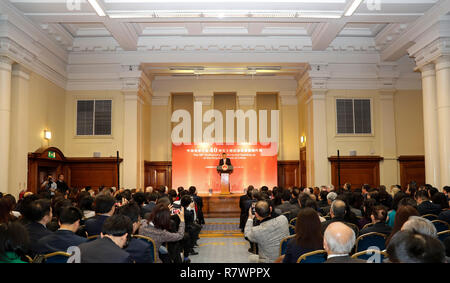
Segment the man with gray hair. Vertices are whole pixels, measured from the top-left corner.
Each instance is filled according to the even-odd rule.
[[[403,225],[401,229],[403,231],[412,231],[412,232],[430,236],[434,238],[437,238],[437,231],[433,223],[429,220],[422,217],[416,216],[410,216],[408,220]]]
[[[341,222],[336,222],[330,224],[325,231],[324,236],[324,248],[328,255],[327,261],[324,263],[364,263],[365,261],[358,259],[352,259],[349,255],[355,243],[356,238],[355,233],[350,227],[345,224]]]
[[[334,192],[329,192],[327,195],[327,200],[328,206],[325,206],[320,209],[321,214],[324,215],[324,216],[329,214],[330,212],[330,208],[333,201],[337,198],[337,194]]]
[[[322,231],[324,232],[330,224],[337,222],[341,222],[345,223],[349,227],[354,229],[355,235],[360,231],[356,230],[358,229],[356,225],[349,224],[345,219],[347,207],[345,202],[341,200],[337,199],[331,203],[330,214],[331,219],[324,222],[322,222]]]

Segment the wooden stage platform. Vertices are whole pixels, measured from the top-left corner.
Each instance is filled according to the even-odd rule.
[[[239,199],[244,194],[235,194],[225,195],[215,194],[211,195],[207,194],[199,194],[203,200],[203,209],[204,217],[217,218],[234,218],[234,217],[238,218],[240,215]]]

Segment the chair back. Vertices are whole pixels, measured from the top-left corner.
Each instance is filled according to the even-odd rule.
[[[421,217],[425,218],[431,221],[439,219],[438,218],[438,216],[434,214],[426,214],[421,216]]]
[[[376,254],[380,256],[379,257],[380,261],[372,261],[370,262],[379,263],[383,263],[384,259],[387,258],[388,258],[388,254],[383,249],[383,251],[375,249],[369,249],[367,250],[361,251],[356,253],[351,256],[352,257],[350,258],[367,260],[372,257]]]
[[[89,242],[97,239],[101,236],[99,235],[92,235],[87,237],[88,241]]]
[[[317,250],[312,252],[306,253],[302,255],[298,258],[297,263],[322,263],[326,261],[327,259],[327,252],[324,250]]]
[[[444,221],[440,220],[433,220],[431,221],[435,227],[438,233],[439,232],[446,231],[446,230],[450,230],[450,227],[448,223]]]
[[[369,224],[365,224],[362,228],[361,230],[365,229],[366,228],[370,227],[375,224],[371,223],[367,223]]]
[[[295,233],[295,226],[291,225],[289,225],[289,229],[290,235],[294,235]]]
[[[71,255],[65,252],[59,251],[57,252],[55,252],[47,254],[44,255],[45,261],[45,263],[67,263],[67,261]]]
[[[450,230],[446,230],[446,231],[439,232],[437,233],[438,239],[442,242],[444,242],[446,238],[448,238],[450,235]]]
[[[296,225],[296,223],[297,217],[292,218],[289,222],[289,224],[295,227]]]
[[[157,258],[157,254],[156,245],[154,241],[154,240],[149,237],[144,236],[140,235],[135,235],[131,236],[133,237],[140,240],[144,241],[150,245],[151,251],[151,263],[155,263]]]
[[[290,239],[294,238],[295,236],[295,234],[291,235],[281,240],[280,244],[279,253],[280,256],[286,254],[287,245]]]
[[[355,248],[356,253],[367,250],[372,247],[377,247],[380,251],[385,249],[386,235],[381,233],[373,232],[359,236],[356,240],[356,250]],[[367,259],[371,256],[367,256],[362,255],[361,257]]]

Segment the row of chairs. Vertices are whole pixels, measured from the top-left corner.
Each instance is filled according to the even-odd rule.
[[[355,246],[355,252],[352,257],[368,260],[371,257],[373,253],[379,254],[382,260],[388,255],[384,252],[383,252],[386,248],[385,244],[387,235],[380,233],[375,232],[371,232],[360,236],[356,239]],[[318,251],[316,251],[309,253],[305,254],[300,257],[297,262],[314,262],[320,259],[322,252]],[[280,256],[285,254],[289,240],[295,238],[295,234],[287,237],[282,240],[280,244]],[[450,236],[450,229],[443,231],[437,233],[439,240],[443,242],[446,238]],[[307,257],[309,259],[306,261]],[[308,257],[312,256],[312,258]]]
[[[56,252],[55,252],[43,255],[44,260],[42,261],[45,263],[67,263],[69,258],[71,257],[71,254],[62,251],[58,251]],[[144,241],[150,245],[151,249],[151,263],[155,263],[156,262],[157,254],[156,246],[154,240],[149,237],[144,236],[140,235],[134,235],[131,237]],[[88,236],[88,241],[92,241],[98,238],[99,237],[98,235]],[[33,260],[31,257],[27,256],[26,257],[30,263],[35,261],[36,259]]]

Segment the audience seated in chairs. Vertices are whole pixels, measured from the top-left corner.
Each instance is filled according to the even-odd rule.
[[[328,225],[325,231],[324,236],[323,246],[328,255],[326,263],[364,263],[365,261],[358,259],[354,259],[350,257],[350,252],[351,252],[356,240],[355,233],[350,227],[345,224],[341,222],[333,222]]]
[[[89,236],[95,235],[99,235],[101,233],[103,224],[108,217],[114,215],[115,209],[115,199],[111,196],[107,194],[99,194],[95,199],[94,204],[96,215],[85,222],[85,229]]]
[[[129,217],[122,215],[114,215],[109,217],[104,221],[100,238],[93,241],[84,243],[79,245],[81,256],[81,263],[131,263],[133,262],[130,254],[123,249],[126,245],[132,233],[132,222]]]
[[[73,246],[77,246],[87,241],[87,239],[79,236],[75,234],[79,227],[82,216],[82,212],[78,208],[74,207],[64,207],[61,211],[59,217],[59,229],[56,231],[40,239],[37,244],[37,252],[40,254],[46,254],[54,252],[61,251],[66,252],[69,247]]]
[[[374,232],[380,233],[388,235],[391,233],[392,228],[386,224],[387,214],[387,208],[381,205],[378,205],[373,208],[371,216],[372,223],[373,225],[363,229],[360,231],[360,235],[363,235],[367,233]]]
[[[129,253],[132,260],[137,263],[150,263],[154,262],[153,255],[152,249],[149,244],[145,243],[145,242],[135,238],[130,238],[128,244],[125,248],[125,251]],[[136,234],[141,224],[140,210],[138,204],[132,202],[118,208],[117,213],[119,215],[123,215],[127,217],[131,220],[132,224],[132,235]]]
[[[29,236],[26,229],[23,225],[16,221],[0,224],[0,263],[26,263],[25,258],[30,242]]]
[[[263,200],[256,203],[255,210],[255,215],[252,214],[251,207],[249,210],[249,216],[244,231],[245,237],[250,241],[258,244],[258,255],[251,255],[248,259],[252,262],[273,262],[279,257],[279,246],[282,239],[289,236],[288,220],[283,214],[272,219],[271,214],[272,210],[268,201]],[[253,217],[261,222],[258,226],[253,226]]]
[[[295,232],[296,232],[295,237],[288,242],[286,253],[283,259],[283,263],[295,263],[300,256],[304,254],[312,251],[319,250],[323,248],[323,237],[321,231],[321,224],[317,213],[314,209],[310,208],[305,208],[299,211],[297,218]]]

